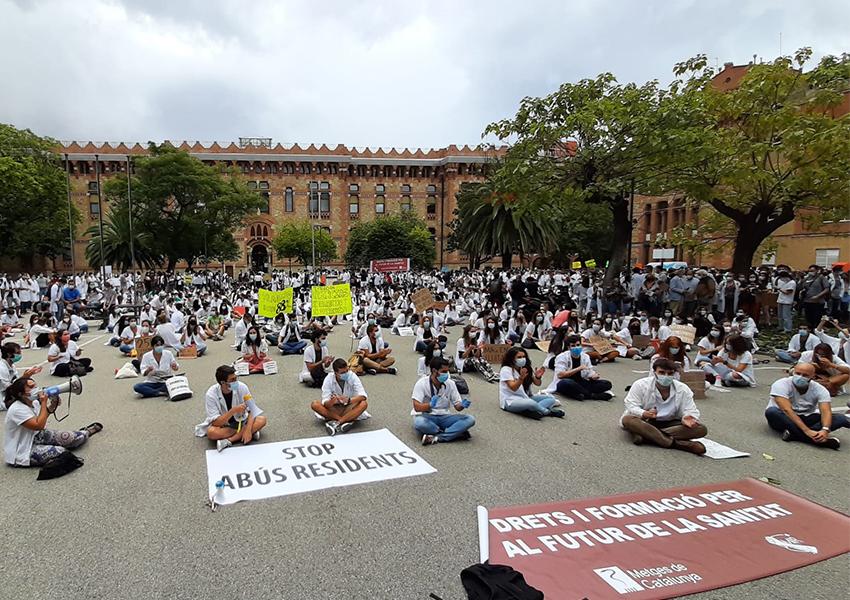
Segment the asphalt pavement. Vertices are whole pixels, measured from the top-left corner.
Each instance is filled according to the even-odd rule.
[[[72,598],[351,599],[426,600],[431,592],[445,600],[465,599],[459,571],[479,561],[476,508],[538,503],[766,476],[779,481],[782,488],[839,511],[850,514],[850,432],[837,432],[845,445],[839,452],[781,441],[763,422],[769,384],[783,374],[776,363],[758,366],[759,387],[724,393],[711,392],[699,405],[711,439],[752,454],[749,458],[714,460],[676,451],[633,446],[618,426],[625,386],[642,376],[649,363],[624,360],[598,368],[604,378],[612,379],[617,396],[613,401],[563,402],[566,419],[528,420],[499,410],[497,386],[469,373],[471,412],[478,419],[470,441],[422,447],[409,416],[418,355],[412,351],[412,339],[386,335],[397,359],[398,375],[363,376],[372,417],[353,431],[388,428],[438,470],[433,474],[229,505],[212,512],[206,507],[205,451],[213,445],[193,436],[193,425],[203,420],[203,393],[214,381],[214,369],[237,358],[230,332],[226,341],[211,342],[208,356],[181,362],[195,397],[179,403],[136,397],[131,388],[138,379],[113,380],[114,371],[125,361],[114,348],[102,345],[109,337],[95,331],[83,336],[84,355],[92,358],[95,371],[84,378],[84,394],[72,397],[70,417],[59,425],[51,417],[48,427],[75,429],[100,420],[105,428],[78,451],[86,466],[58,480],[38,482],[36,469],[0,469],[0,518],[6,566],[0,575],[3,597],[58,599]],[[270,421],[261,441],[280,441],[325,435],[325,430],[307,408],[319,393],[296,382],[301,356],[277,357],[280,373],[272,376],[254,375],[243,378]],[[699,595],[703,598],[844,598],[847,592],[847,555],[754,582]],[[330,336],[333,354],[347,358],[351,342],[344,324]],[[46,350],[26,350],[22,367],[44,362]],[[58,383],[44,371],[38,384]],[[451,350],[461,330],[455,327],[450,334]],[[544,354],[532,351],[532,360],[539,365]],[[848,396],[834,401],[843,406]]]

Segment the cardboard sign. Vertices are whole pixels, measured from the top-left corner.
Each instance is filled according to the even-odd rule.
[[[670,328],[673,336],[679,337],[685,344],[691,344],[695,343],[696,329],[693,325],[672,325]]]
[[[406,272],[410,270],[410,258],[397,258],[395,259],[383,259],[370,261],[370,271],[382,273],[391,272]]]
[[[138,356],[141,357],[145,353],[149,352],[152,348],[151,341],[153,336],[141,336],[135,339],[135,348]]]
[[[615,351],[615,348],[613,347],[608,339],[601,336],[592,336],[589,338],[589,342],[592,346],[595,352],[599,353],[600,355],[604,355]]]
[[[680,381],[688,386],[693,393],[694,399],[706,399],[705,384],[705,372],[698,370],[680,372]]]
[[[194,359],[198,358],[197,346],[193,345],[189,345],[178,351],[178,358],[187,359]]]
[[[312,300],[312,307],[311,309],[313,317],[343,315],[352,313],[353,309],[351,295],[350,284],[346,283],[330,286],[315,286],[311,288]]]
[[[258,294],[258,314],[263,317],[274,318],[279,314],[290,314],[293,310],[293,288],[290,287],[280,291],[272,291],[261,288]]]
[[[633,347],[640,349],[644,349],[650,345],[652,340],[651,336],[645,335],[632,335]]]
[[[412,327],[399,327],[398,330],[398,335],[402,337],[411,337],[415,335],[414,331]]]
[[[327,437],[320,437],[234,447],[225,452],[218,452],[214,449],[207,450],[208,496],[220,505],[232,504],[240,501],[262,499],[330,488],[429,474],[437,471],[388,430],[381,430]],[[217,480],[224,483],[222,490],[217,492],[215,487]]]
[[[772,308],[777,307],[778,293],[764,291],[757,294],[757,298],[759,303],[764,307]]]
[[[545,353],[549,352],[550,341],[548,340],[543,340],[535,342],[535,344],[537,348]]]
[[[235,371],[236,376],[248,376],[250,371],[249,370],[249,364],[244,361],[238,361],[233,364]]]
[[[571,263],[571,268],[575,270],[580,269],[581,269],[582,265],[583,264],[579,261],[575,261]]]
[[[495,364],[500,364],[504,358],[505,355],[511,346],[506,344],[484,344],[482,352],[484,358],[488,363]]]
[[[543,592],[546,598],[625,598],[643,600],[679,597],[750,581],[809,565],[850,551],[850,518],[753,478],[737,481],[537,505],[478,509],[480,560],[510,566],[522,573],[528,583]]]
[[[417,312],[421,312],[433,306],[435,302],[435,300],[430,290],[426,288],[422,288],[411,294],[411,299]]]
[[[265,361],[263,364],[263,371],[265,375],[273,375],[278,373],[278,363],[275,361]]]
[[[436,310],[440,311],[444,311],[449,303],[446,301],[435,301],[432,306]]]
[[[596,261],[593,259],[592,259],[585,262],[585,266],[588,268],[596,268]]]

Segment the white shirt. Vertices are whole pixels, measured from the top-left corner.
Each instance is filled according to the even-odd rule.
[[[752,386],[756,384],[754,371],[752,354],[748,351],[746,351],[735,359],[730,358],[728,352],[724,349],[717,355],[730,363],[727,366],[733,370],[742,364],[746,364],[747,366],[743,371],[739,373]]]
[[[364,387],[359,377],[354,373],[349,371],[348,379],[345,381],[343,386],[340,386],[335,373],[331,372],[327,374],[323,382],[322,387],[321,401],[323,405],[327,405],[332,395],[344,396],[350,398],[359,396],[368,397]]]
[[[573,369],[573,362],[570,350],[566,350],[555,357],[554,374],[552,381],[545,391],[551,393],[556,391],[558,382],[562,380],[558,376],[559,374],[567,371]],[[590,378],[595,372],[590,357],[586,352],[582,352],[579,358],[582,369],[580,372],[581,377],[586,380]]]
[[[671,383],[669,396],[665,401],[656,385],[656,379],[654,374],[634,382],[624,400],[625,409],[620,421],[622,427],[622,418],[626,416],[642,417],[643,412],[655,408],[657,413],[656,420],[680,420],[686,416],[691,416],[699,420],[700,413],[693,400],[693,393],[687,385],[675,380]]]
[[[5,411],[6,409],[4,402],[5,398],[5,391],[14,381],[18,376],[17,370],[14,366],[10,366],[6,359],[0,359],[0,411]]]
[[[805,339],[805,346],[804,350],[809,351],[814,349],[821,341],[817,335],[814,335],[810,332]],[[801,337],[799,333],[796,333],[790,340],[788,346],[788,351],[801,352]]]
[[[182,345],[173,325],[169,322],[166,323],[162,323],[156,326],[156,333],[162,337],[166,346],[181,350]]]
[[[520,378],[519,372],[510,366],[503,366],[500,370],[499,377],[500,381],[499,386],[499,393],[500,407],[504,409],[516,401],[522,401],[530,399],[522,384],[518,387],[516,391],[510,389],[507,382]]]
[[[34,400],[32,408],[20,401],[15,401],[7,412],[4,425],[5,436],[4,441],[4,459],[7,464],[23,466],[29,466],[33,443],[36,431],[26,428],[22,424],[32,418],[37,417],[40,411],[40,404],[39,400]]]
[[[819,404],[831,402],[829,391],[822,385],[812,380],[804,394],[793,385],[792,377],[786,377],[773,382],[770,391],[770,399],[767,407],[778,407],[775,401],[775,397],[783,397],[789,400],[795,413],[800,416],[806,416],[820,413]]]
[[[786,304],[791,305],[794,301],[794,297],[796,289],[796,282],[792,279],[788,279],[783,282],[780,278],[777,282],[777,288],[778,292],[777,304]],[[784,292],[790,292],[788,293],[782,293]]]
[[[65,352],[60,352],[59,348],[56,344],[52,344],[48,352],[48,357],[54,357],[58,355],[59,359],[51,363],[50,374],[54,374],[57,365],[69,363],[71,358],[76,356],[79,349],[78,345],[73,340],[69,340]]]
[[[264,411],[257,406],[248,388],[244,383],[238,381],[231,385],[232,397],[231,408],[246,403],[249,411],[240,415],[234,415],[234,419],[238,421],[242,421],[247,418],[249,412],[255,417],[262,415]],[[225,414],[228,410],[220,384],[216,383],[208,389],[205,395],[205,410],[207,419],[210,423],[219,417]]]
[[[412,393],[412,399],[418,402],[423,403],[430,404],[432,397],[436,395],[439,399],[435,407],[432,407],[427,414],[434,415],[446,415],[450,413],[450,406],[456,407],[461,404],[462,399],[457,389],[455,382],[450,378],[443,384],[438,387],[431,381],[430,375],[419,378],[414,387]],[[424,414],[417,411],[413,408],[410,414],[415,415]]]
[[[168,349],[164,349],[158,361],[153,350],[144,354],[140,362],[140,372],[144,375],[147,368],[151,367],[155,368],[152,372],[145,376],[145,382],[152,383],[161,383],[165,376],[171,375],[173,372],[171,365],[175,360],[173,355]]]
[[[310,379],[311,375],[307,365],[314,363],[319,362],[316,356],[315,344],[311,343],[304,349],[304,360],[302,364],[302,369],[300,373],[301,381],[305,381],[304,377]],[[320,359],[323,359],[328,356],[328,349],[326,346],[321,348],[321,354]]]

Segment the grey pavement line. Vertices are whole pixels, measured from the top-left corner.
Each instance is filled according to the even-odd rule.
[[[91,339],[83,343],[78,345],[81,348],[86,346],[91,343],[100,339],[107,334],[102,334]],[[31,367],[24,367],[25,370],[31,368],[35,367],[39,367],[44,365],[49,361],[45,360]]]

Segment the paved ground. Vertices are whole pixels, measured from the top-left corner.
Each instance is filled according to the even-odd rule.
[[[720,461],[630,444],[616,422],[622,411],[623,389],[646,364],[626,361],[600,369],[614,384],[618,396],[613,402],[564,402],[567,418],[532,421],[500,412],[496,387],[470,375],[472,412],[478,420],[470,442],[421,448],[411,427],[409,394],[415,379],[415,359],[409,338],[390,337],[402,374],[364,378],[373,417],[361,430],[387,427],[435,466],[437,474],[232,505],[211,513],[204,505],[206,486],[204,450],[211,446],[192,435],[192,427],[203,418],[202,398],[216,367],[236,357],[225,341],[211,344],[210,356],[183,363],[196,397],[181,403],[135,398],[130,388],[135,380],[112,380],[112,373],[123,361],[101,338],[86,345],[83,352],[94,359],[95,371],[84,379],[84,394],[73,398],[71,417],[62,425],[77,428],[99,419],[106,428],[79,451],[87,465],[69,476],[51,482],[35,482],[36,470],[2,468],[0,528],[4,532],[5,567],[0,575],[0,586],[21,598],[63,599],[80,594],[89,598],[426,599],[431,591],[447,600],[465,598],[458,573],[477,560],[476,506],[526,504],[763,476],[779,479],[783,488],[850,514],[850,433],[840,432],[846,447],[839,452],[785,443],[767,429],[762,417],[768,386],[782,371],[758,370],[759,388],[712,396],[699,404],[712,438],[753,454],[750,458]],[[300,357],[279,357],[280,374],[244,378],[270,419],[264,440],[277,441],[325,434],[306,406],[316,393],[295,383]],[[702,595],[706,598],[846,598],[848,558],[844,556],[767,579]],[[336,331],[329,342],[334,354],[348,356],[349,342],[344,331]],[[44,361],[45,351],[26,351],[23,366]],[[83,336],[82,343],[97,338],[96,333]],[[39,383],[53,380],[42,374]]]

